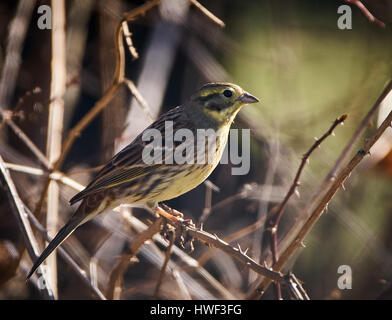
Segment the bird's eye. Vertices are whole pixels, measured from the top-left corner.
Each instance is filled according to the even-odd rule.
[[[233,93],[231,90],[227,89],[223,91],[223,95],[228,98],[232,97]]]

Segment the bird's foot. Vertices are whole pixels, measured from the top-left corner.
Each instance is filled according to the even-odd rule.
[[[181,225],[182,224],[184,220],[181,218],[174,215],[173,215],[165,210],[159,206],[158,205],[155,209],[154,207],[154,212],[165,218],[169,221],[177,225]]]
[[[174,223],[178,226],[187,227],[195,227],[195,225],[192,220],[193,219],[183,219],[184,215],[180,212],[176,210],[171,208],[164,204],[161,204],[162,207],[158,206],[154,209],[155,212],[169,220],[169,221]]]
[[[196,227],[195,224],[194,224],[192,219],[185,219],[184,218],[183,223],[185,226],[194,227],[194,228]]]
[[[184,217],[183,213],[182,213],[179,211],[171,208],[165,204],[163,203],[161,203],[161,205],[165,211],[174,216],[182,218]]]

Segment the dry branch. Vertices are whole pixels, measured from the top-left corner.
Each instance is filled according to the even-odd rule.
[[[347,114],[345,114],[336,119],[328,130],[321,138],[317,139],[307,152],[303,155],[302,160],[296,174],[292,184],[289,189],[285,197],[278,207],[276,211],[272,216],[270,212],[267,216],[271,216],[267,223],[265,230],[271,234],[271,239],[270,246],[271,244],[272,262],[273,264],[277,263],[278,259],[278,231],[279,223],[284,212],[290,199],[300,185],[300,178],[303,170],[310,157],[314,150],[316,150],[327,137],[333,134],[334,130],[339,124],[343,124],[347,117]],[[277,282],[275,286],[278,300],[282,299],[280,284]],[[275,209],[273,208],[271,211]]]
[[[9,199],[11,208],[19,225],[22,234],[24,238],[25,245],[31,259],[33,261],[38,257],[39,253],[39,248],[37,242],[35,238],[26,214],[24,205],[20,198],[10,175],[1,156],[0,157],[0,170],[1,174],[0,179],[4,189]],[[38,274],[41,279],[40,284],[40,289],[44,296],[48,299],[54,299],[53,291],[51,287],[51,283],[45,270],[44,266],[40,266],[38,270]]]
[[[166,247],[165,257],[159,276],[154,292],[153,297],[151,298],[155,299],[159,296],[158,295],[164,276],[166,272],[166,269],[172,253],[172,249],[174,244],[175,238],[175,234],[174,230],[169,232],[169,244],[167,248]]]
[[[386,118],[369,140],[368,138],[362,147],[361,147],[350,161],[336,176],[327,175],[328,179],[325,179],[319,188],[320,192],[310,200],[310,204],[305,208],[305,213],[310,209],[310,215],[306,215],[308,218],[297,234],[284,251],[278,261],[273,266],[273,270],[277,271],[282,269],[290,258],[299,247],[306,236],[320,217],[328,204],[347,178],[364,157],[369,154],[370,149],[380,137],[388,127],[391,127],[392,119],[392,111]],[[392,79],[388,84],[386,88],[377,100],[370,112],[361,123],[359,128],[350,141],[348,145],[353,145],[356,140],[360,136],[356,133],[360,132],[369,124],[371,117],[369,114],[374,114],[379,105],[392,89]],[[272,280],[266,278],[261,283],[253,294],[251,294],[250,298],[256,298],[265,292]],[[346,148],[343,153],[347,152]]]
[[[66,46],[65,23],[65,4],[64,0],[52,0],[52,16],[53,26],[51,34],[52,46],[51,53],[52,57],[51,64],[50,104],[49,107],[47,137],[46,153],[51,166],[57,161],[61,151],[61,145],[63,128],[64,108],[64,102],[63,97],[66,90]],[[57,181],[51,180],[48,187],[48,195],[46,221],[46,226],[48,233],[51,237],[55,236],[57,232],[59,205],[59,187]],[[57,287],[57,264],[56,255],[51,255],[46,262],[49,267],[53,290],[56,297],[58,296]]]
[[[288,286],[291,292],[298,292],[298,288],[293,287],[294,283],[289,280],[291,276],[286,276],[265,267],[259,264],[247,255],[247,249],[243,251],[239,244],[237,248],[232,246],[218,237],[216,234],[211,234],[203,230],[194,227],[188,224],[183,220],[180,217],[176,223],[173,219],[167,221],[178,230],[177,232],[188,235],[192,238],[196,239],[209,246],[213,246],[226,253],[247,267],[259,274],[266,277],[271,281],[276,281],[284,284]],[[305,290],[301,287],[300,291],[305,293]],[[295,282],[295,286],[299,286],[299,282]],[[306,299],[307,295],[303,295],[302,298]]]
[[[93,282],[86,276],[86,272],[80,268],[76,262],[72,258],[62,247],[57,248],[59,254],[74,271],[92,292],[95,295],[102,300],[107,300],[103,294]],[[33,225],[44,237],[47,242],[49,242],[53,239],[48,234],[45,229],[26,206],[24,206],[27,214]]]
[[[225,23],[222,20],[217,17],[210,11],[202,5],[196,0],[190,0],[191,4],[195,6],[198,9],[208,18],[215,23],[221,27],[225,27]]]
[[[145,230],[138,234],[133,240],[130,246],[129,250],[129,254],[123,255],[117,264],[113,269],[110,275],[110,278],[107,290],[107,295],[109,299],[119,299],[121,290],[123,274],[136,255],[140,247],[148,240],[152,238],[155,234],[160,232],[163,224],[163,219],[159,218],[149,227]]]
[[[2,119],[14,132],[25,144],[36,157],[47,169],[51,168],[50,162],[37,146],[34,143],[23,131],[23,130],[19,128],[12,119],[12,113],[9,111],[4,110],[0,108],[0,114]]]
[[[12,95],[14,92],[16,82],[18,77],[24,40],[28,29],[29,24],[36,2],[35,0],[20,0],[16,9],[16,13],[9,26],[9,30],[8,35],[5,59],[1,67],[0,94],[0,109],[6,109],[10,102]]]
[[[39,168],[36,168],[28,166],[11,163],[6,162],[5,164],[8,169],[19,172],[27,173],[32,175],[41,176],[49,176],[50,180],[58,181],[70,187],[79,192],[83,190],[85,186],[70,178],[68,176],[61,172],[54,172],[50,173]]]
[[[376,24],[381,27],[385,28],[385,23],[378,19],[372,14],[371,13],[361,1],[357,0],[344,0],[345,2],[353,4],[358,7],[368,20]]]

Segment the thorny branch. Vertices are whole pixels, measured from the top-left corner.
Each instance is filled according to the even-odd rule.
[[[299,290],[292,288],[293,282],[288,280],[290,277],[285,276],[278,272],[269,269],[259,264],[247,255],[247,249],[243,250],[238,243],[237,247],[232,246],[218,237],[216,234],[211,234],[201,229],[198,229],[180,218],[168,219],[167,222],[176,228],[178,233],[187,235],[193,239],[197,239],[208,246],[212,246],[218,248],[257,273],[266,277],[270,280],[286,284],[290,289],[291,293]],[[165,210],[159,208],[159,213]],[[305,292],[303,288],[300,289]],[[306,299],[305,295],[303,298]]]
[[[278,231],[279,223],[283,214],[292,195],[299,191],[297,189],[300,185],[300,178],[303,170],[310,157],[314,150],[316,150],[327,137],[333,134],[334,130],[339,124],[343,124],[343,122],[347,119],[348,115],[344,114],[335,120],[329,129],[324,134],[321,138],[317,139],[307,152],[302,156],[302,160],[296,174],[292,184],[283,200],[278,207],[273,215],[267,221],[267,225],[265,230],[271,234],[271,240],[270,244],[271,246],[272,260],[273,264],[277,263],[278,259]],[[278,299],[282,299],[281,289],[279,283],[276,283],[276,291]],[[267,214],[268,217],[272,214]]]
[[[282,269],[290,258],[299,247],[306,236],[323,213],[327,205],[355,168],[365,156],[369,154],[369,150],[377,141],[387,128],[392,126],[392,110],[380,126],[376,131],[371,138],[366,141],[349,162],[337,175],[332,175],[328,173],[327,177],[320,186],[315,196],[311,199],[309,204],[304,211],[310,210],[307,220],[282,254],[278,261],[274,263],[272,268],[277,271]],[[349,143],[350,146],[354,144],[359,137],[358,131],[360,132],[369,124],[371,117],[369,114],[374,114],[379,105],[392,89],[392,79],[386,87],[367,116],[361,123],[359,128]],[[256,298],[263,294],[271,283],[271,279],[264,279],[255,291],[249,298]],[[345,147],[343,153],[347,152]]]

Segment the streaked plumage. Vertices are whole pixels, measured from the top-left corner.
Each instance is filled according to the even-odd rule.
[[[196,92],[184,105],[172,109],[163,115],[146,129],[158,129],[164,138],[165,131],[165,121],[173,121],[173,133],[180,129],[189,129],[194,133],[199,129],[214,129],[217,133],[216,145],[208,149],[206,156],[212,156],[212,162],[203,164],[197,163],[190,164],[186,163],[182,164],[164,162],[157,164],[146,164],[142,157],[143,148],[149,143],[142,140],[143,132],[132,142],[112,158],[83,191],[77,194],[70,200],[71,205],[83,201],[68,222],[58,233],[36,261],[29,274],[28,279],[38,267],[54,249],[62,243],[77,227],[101,213],[125,203],[144,204],[154,207],[160,202],[174,198],[194,188],[207,178],[219,162],[226,144],[231,123],[243,104],[259,102],[257,99],[236,85],[227,83],[209,83]],[[174,144],[173,153],[179,145]]]

